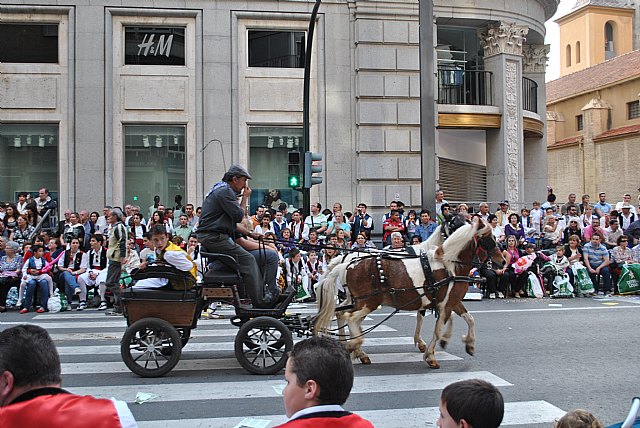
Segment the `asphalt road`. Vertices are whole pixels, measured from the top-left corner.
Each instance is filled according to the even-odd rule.
[[[441,353],[441,370],[428,369],[411,343],[416,318],[410,313],[401,313],[386,321],[381,330],[368,334],[364,350],[370,354],[373,364],[366,366],[356,363],[356,386],[345,407],[369,417],[383,427],[434,426],[441,388],[454,380],[471,377],[484,377],[499,385],[508,406],[504,424],[528,427],[547,427],[564,411],[577,408],[589,409],[607,424],[619,422],[626,416],[633,396],[640,395],[638,326],[640,322],[640,297],[616,297],[609,299],[511,299],[464,303],[474,316],[477,324],[476,356],[467,356],[459,338],[466,330],[466,323],[456,316],[453,337],[445,353]],[[64,386],[74,392],[116,397],[132,403],[136,392],[155,392],[159,397],[143,404],[129,404],[141,427],[234,427],[248,415],[272,426],[283,420],[284,408],[276,387],[283,385],[283,375],[263,376],[250,375],[239,366],[230,345],[237,330],[225,320],[205,320],[200,322],[176,369],[163,378],[142,379],[129,372],[121,362],[118,346],[125,327],[124,319],[116,319],[91,311],[38,315],[13,312],[0,314],[0,330],[24,321],[37,323],[49,329],[61,353]],[[383,309],[373,313],[364,324],[371,325],[381,320],[389,310]],[[434,321],[430,314],[423,329],[425,340],[429,341]],[[313,312],[313,307],[306,307],[302,312]]]

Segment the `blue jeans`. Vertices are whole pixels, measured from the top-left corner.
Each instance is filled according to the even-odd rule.
[[[606,293],[612,291],[611,282],[611,274],[608,266],[604,266],[600,271],[599,275],[589,272],[590,277],[596,291],[602,291]],[[600,289],[599,277],[601,277],[603,281],[603,290]],[[597,268],[597,266],[592,266],[593,269]]]
[[[26,289],[25,299],[23,303],[23,308],[30,309],[32,305],[33,300],[36,288],[36,286],[39,290],[40,304],[38,305],[44,309],[47,309],[47,304],[49,296],[49,289],[47,281],[44,279],[38,280],[32,279],[28,281]]]
[[[75,288],[79,286],[77,281],[76,276],[67,271],[63,271],[60,277],[64,282],[65,286],[65,292],[68,302],[70,303],[72,299],[75,294]]]

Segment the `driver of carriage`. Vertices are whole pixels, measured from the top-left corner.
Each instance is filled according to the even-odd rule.
[[[150,231],[152,241],[155,247],[156,263],[159,262],[171,265],[191,276],[195,279],[197,274],[197,267],[188,253],[170,241],[170,236],[167,232],[166,228],[163,224],[153,225]],[[170,281],[165,278],[147,278],[137,281],[133,287],[134,289],[151,288],[164,288]]]
[[[247,214],[245,210],[248,205],[251,189],[246,181],[253,178],[243,166],[233,164],[224,175],[221,181],[215,184],[208,193],[203,204],[197,232],[198,239],[205,251],[227,254],[235,258],[238,263],[238,267],[252,302],[256,307],[267,308],[273,307],[278,297],[277,287],[264,293],[264,284],[256,259],[233,239],[237,235],[249,236],[255,239],[259,239],[259,235],[250,232],[247,228],[240,224]]]

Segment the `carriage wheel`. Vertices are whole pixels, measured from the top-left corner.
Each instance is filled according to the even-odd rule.
[[[127,367],[134,373],[142,377],[159,377],[165,375],[173,369],[180,359],[182,347],[182,340],[179,332],[170,324],[162,319],[154,318],[143,318],[128,327],[121,342],[121,356]]]
[[[279,320],[269,317],[258,317],[244,324],[240,329],[235,339],[235,355],[242,367],[253,374],[274,374],[285,368],[288,352],[293,348],[293,339],[290,330]]]

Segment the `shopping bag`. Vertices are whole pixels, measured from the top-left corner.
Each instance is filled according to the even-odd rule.
[[[634,263],[636,264],[624,264],[622,267],[622,272],[618,281],[618,289],[620,294],[628,294],[633,293],[640,292],[640,264]]]
[[[59,295],[60,303],[61,307],[60,311],[65,311],[70,309],[70,305],[68,300],[65,294],[63,293]]]
[[[47,302],[47,309],[48,309],[50,313],[56,313],[61,311],[61,307],[60,296],[56,295],[54,295],[49,298]]]
[[[6,306],[9,307],[13,307],[17,306],[17,303],[19,299],[18,287],[11,287],[8,293],[6,300]]]
[[[537,298],[543,298],[544,294],[540,281],[537,275],[532,272],[528,272],[526,291],[528,297]]]
[[[595,291],[590,277],[587,268],[579,262],[577,262],[571,266],[574,274],[574,284],[579,288],[582,293],[592,293]]]
[[[557,298],[569,298],[573,297],[573,287],[571,286],[568,274],[563,272],[560,274],[555,276],[553,284],[555,291],[550,297]]]
[[[311,297],[311,295],[307,289],[306,285],[309,281],[304,281],[302,275],[300,275],[298,279],[299,284],[298,284],[295,297],[297,301],[298,300],[301,301]]]

